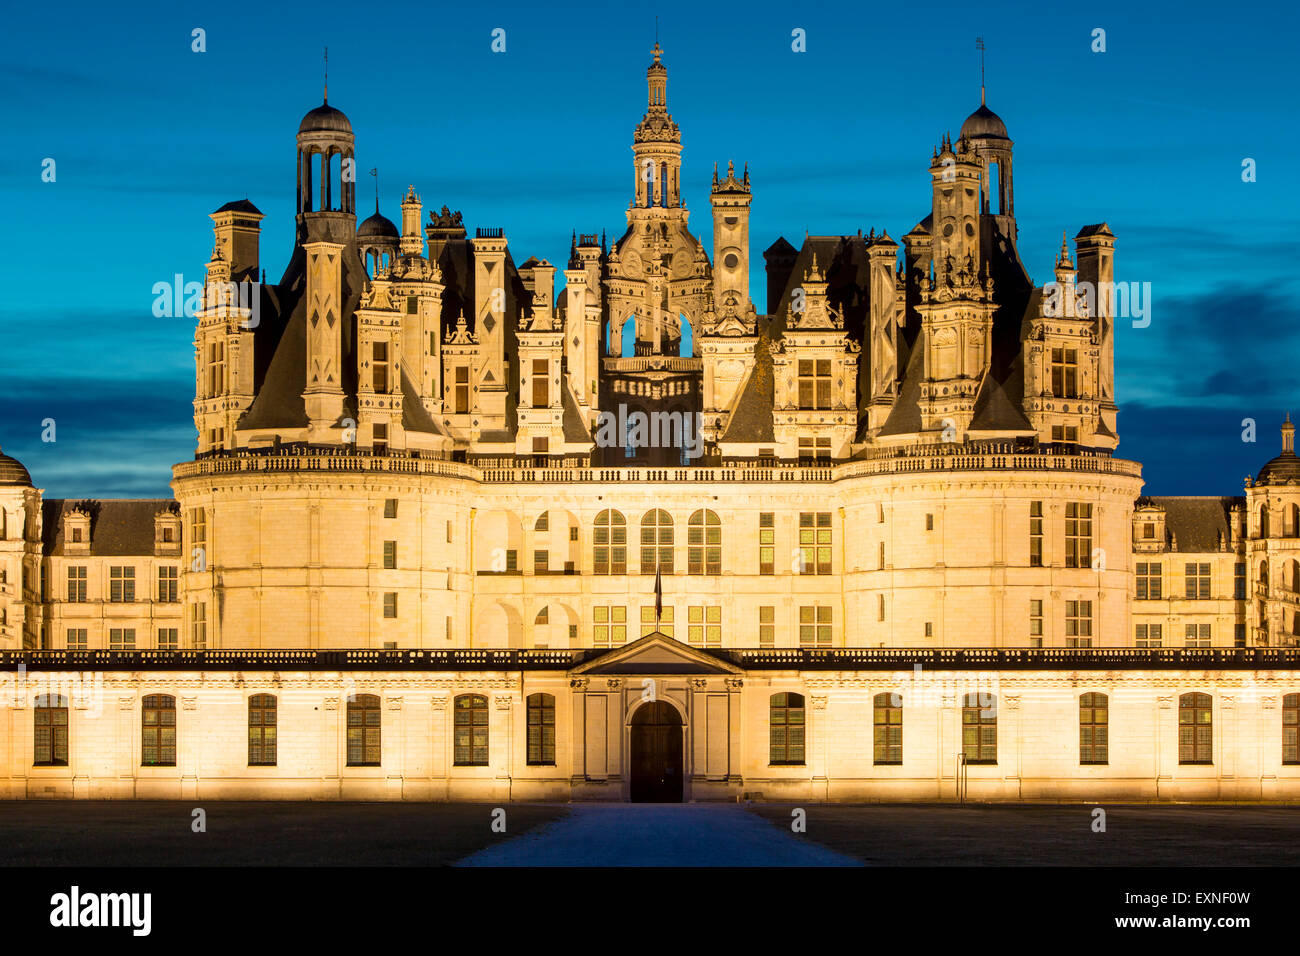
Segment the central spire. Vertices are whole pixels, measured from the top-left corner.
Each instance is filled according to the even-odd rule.
[[[666,111],[666,67],[661,63],[662,49],[656,40],[655,46],[652,50],[653,62],[647,71],[648,93],[648,109],[652,112],[659,112]]]

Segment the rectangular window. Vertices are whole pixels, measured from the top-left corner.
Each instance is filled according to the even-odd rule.
[[[764,575],[774,575],[774,513],[759,513],[759,574]]]
[[[1189,648],[1211,648],[1211,624],[1205,623],[1203,624],[1186,624],[1185,629],[1185,646]]]
[[[142,705],[142,766],[176,766],[176,745],[177,723],[174,697],[166,695],[150,695],[143,698]]]
[[[902,700],[901,695],[890,693],[881,693],[874,696],[874,765],[902,765]]]
[[[1043,567],[1043,501],[1031,501],[1030,506],[1030,567]]]
[[[67,570],[68,574],[67,591],[67,601],[73,603],[84,603],[87,599],[87,568],[83,566],[70,566]]]
[[[799,643],[801,647],[829,647],[832,642],[832,607],[815,605],[813,606],[801,606],[799,610]]]
[[[68,650],[88,650],[88,644],[87,629],[83,628],[69,628],[66,632],[66,646]]]
[[[605,647],[620,646],[627,641],[626,606],[594,606],[593,611],[593,645],[597,647]]]
[[[372,342],[372,379],[374,392],[381,394],[388,394],[388,342]]]
[[[545,359],[534,359],[532,363],[532,407],[537,408],[545,408],[550,406],[549,393],[549,362]]]
[[[800,436],[798,440],[798,458],[803,461],[829,461],[831,457],[831,438]]]
[[[157,632],[157,648],[160,650],[177,650],[179,647],[178,628],[159,628]]]
[[[158,590],[158,602],[173,603],[178,601],[178,577],[179,569],[174,566],[159,566],[157,570],[158,574],[157,586]]]
[[[397,517],[398,499],[385,499],[384,518],[387,519],[393,519]]]
[[[109,632],[109,650],[135,650],[135,630],[132,628],[111,628]]]
[[[771,648],[775,646],[775,606],[759,606],[759,648]]]
[[[1092,625],[1092,601],[1066,601],[1066,646],[1085,648],[1091,646]]]
[[[546,574],[549,570],[549,551],[545,549],[539,549],[534,551],[534,557],[533,568],[534,574]]]
[[[458,414],[465,414],[469,412],[470,403],[469,396],[469,368],[465,366],[460,366],[455,368],[454,405],[454,412]]]
[[[1041,646],[1043,634],[1043,601],[1039,599],[1031,599],[1029,603],[1029,637],[1039,639],[1035,645],[1031,639],[1031,646]]]
[[[828,511],[816,513],[801,513],[799,518],[800,562],[800,573],[806,575],[829,575],[831,571],[831,548],[832,542],[831,515]]]
[[[37,697],[34,709],[34,766],[68,766],[68,709],[66,705],[67,698],[57,695],[43,695]]]
[[[385,592],[383,596],[383,617],[391,619],[397,617],[397,592]]]
[[[688,642],[696,646],[721,647],[721,606],[689,606],[688,611]]]
[[[963,697],[962,722],[962,741],[964,761],[968,764],[997,764],[997,699],[995,695],[985,692],[968,694]]]
[[[191,646],[195,649],[205,649],[207,645],[206,616],[206,602],[195,602],[191,607]]]
[[[190,509],[191,548],[206,548],[206,510],[202,508]]]
[[[383,565],[384,569],[396,569],[396,555],[397,545],[396,541],[383,541]]]
[[[1179,764],[1212,764],[1212,699],[1207,693],[1185,693],[1179,698]]]
[[[1094,693],[1087,693],[1080,696],[1079,722],[1080,728],[1080,765],[1104,765],[1108,763],[1108,700],[1106,694]]]
[[[671,637],[674,633],[674,606],[663,606],[658,624],[655,619],[655,609],[653,605],[641,606],[641,625],[640,636],[644,637],[658,630],[659,632]]]
[[[1051,348],[1052,384],[1053,396],[1057,398],[1078,398],[1078,371],[1077,350],[1064,348]]]
[[[111,566],[110,571],[110,601],[116,603],[127,603],[135,601],[135,568],[126,566]]]
[[[1295,765],[1300,764],[1300,694],[1292,693],[1283,696],[1282,705],[1282,764],[1287,765]]]
[[[555,766],[555,700],[552,695],[539,693],[527,697],[527,764],[531,766]]]
[[[1239,600],[1245,600],[1247,596],[1246,591],[1246,567],[1245,563],[1236,563],[1234,567],[1234,599]]]
[[[1162,596],[1162,565],[1157,562],[1136,562],[1136,600],[1159,600]]]
[[[829,409],[831,405],[831,362],[830,359],[798,360],[798,383],[799,407],[803,409]]]
[[[248,765],[253,766],[275,766],[277,762],[277,733],[278,727],[277,700],[275,696],[266,694],[258,694],[250,697],[248,707]]]
[[[1091,566],[1092,539],[1092,503],[1068,502],[1066,506],[1066,567],[1075,568],[1087,568]]]
[[[925,517],[925,531],[931,531],[934,529],[934,517],[932,513],[927,513]]]
[[[771,765],[799,766],[804,764],[805,748],[805,713],[803,696],[795,693],[779,693],[771,696],[769,703],[769,761]]]
[[[1135,645],[1139,648],[1160,648],[1162,644],[1162,624],[1136,624]]]
[[[1208,600],[1210,596],[1210,585],[1211,565],[1207,563],[1200,563],[1188,562],[1185,566],[1185,598],[1189,599]]]
[[[214,341],[209,343],[208,349],[207,378],[207,397],[215,397],[221,395],[224,390],[224,341]]]

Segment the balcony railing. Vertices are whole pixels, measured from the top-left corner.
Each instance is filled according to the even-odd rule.
[[[748,670],[844,671],[913,671],[916,666],[930,671],[1256,669],[1300,670],[1300,647],[1252,647],[1248,648],[1177,648],[1155,649],[1119,648],[907,648],[765,649],[708,650],[703,652]],[[129,651],[87,650],[0,651],[0,671],[117,671],[150,670],[199,671],[256,670],[350,671],[563,671],[610,652],[604,649],[583,649],[301,650],[230,649],[226,650]]]

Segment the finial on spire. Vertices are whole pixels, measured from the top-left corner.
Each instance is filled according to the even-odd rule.
[[[328,47],[324,46],[324,92],[323,101],[326,105],[328,102]]]
[[[1294,454],[1294,426],[1290,420],[1290,416],[1288,411],[1281,429],[1282,437],[1282,450],[1283,454]]]
[[[980,56],[981,86],[981,106],[985,106],[985,45],[982,37],[977,37],[976,42],[976,46]]]
[[[375,188],[375,210],[377,215],[379,212],[379,195],[378,184],[377,167],[369,170],[369,174],[374,178],[375,182],[374,184]]]

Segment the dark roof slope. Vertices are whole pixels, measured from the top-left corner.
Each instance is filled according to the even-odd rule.
[[[177,511],[179,506],[174,499],[101,499],[91,500],[47,499],[42,502],[42,530],[43,550],[46,555],[64,555],[63,515],[80,507],[91,515],[91,529],[90,556],[152,556],[155,552],[155,517],[159,511]]]
[[[1230,538],[1230,515],[1233,505],[1244,505],[1244,497],[1180,496],[1151,496],[1139,498],[1138,505],[1154,505],[1163,509],[1166,516],[1166,528],[1179,552],[1211,552],[1221,550],[1220,540],[1226,544]]]

